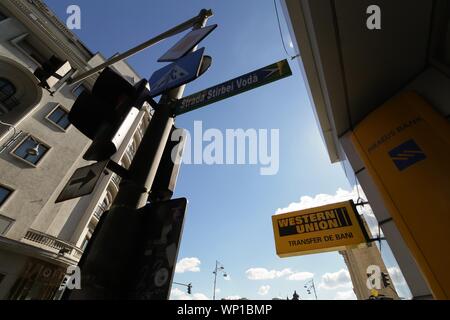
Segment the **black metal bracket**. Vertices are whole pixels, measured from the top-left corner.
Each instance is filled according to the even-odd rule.
[[[385,240],[387,239],[384,237],[375,237],[377,238],[372,238],[367,241],[369,242],[373,242]]]
[[[159,105],[149,94],[146,98],[145,96],[145,101],[150,104],[151,107],[156,110],[156,109],[160,107],[160,103]]]
[[[111,160],[110,160],[107,165],[107,169],[108,169],[112,171],[116,174],[120,176],[122,178],[127,178],[129,173],[128,170],[123,167],[115,162]]]

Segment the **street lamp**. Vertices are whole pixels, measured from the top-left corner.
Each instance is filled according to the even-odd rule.
[[[37,141],[31,136],[30,135],[30,139],[36,144],[33,148],[29,148],[26,150],[27,154],[31,155],[32,156],[37,156],[39,155],[39,151],[40,143]]]
[[[309,280],[311,281],[306,282],[306,285],[305,283],[304,287],[307,291],[308,294],[311,294],[311,290],[313,290],[315,297],[316,301],[317,299],[317,295],[314,282],[314,279]]]
[[[4,151],[11,145],[16,141],[23,132],[24,131],[21,131],[17,132],[17,128],[12,124],[1,121],[0,120],[0,125],[3,125],[8,127],[13,130],[13,134],[3,146],[1,147],[0,152],[1,153]],[[29,137],[36,145],[33,147],[28,148],[26,151],[27,154],[31,156],[39,156],[39,148],[41,144],[40,142],[39,142],[30,135],[29,136]]]
[[[216,287],[217,275],[220,271],[226,279],[227,276],[228,278],[228,274],[225,272],[224,267],[220,262],[216,260],[216,263],[215,268],[213,272],[214,276],[214,285],[213,296],[213,300],[215,300]]]

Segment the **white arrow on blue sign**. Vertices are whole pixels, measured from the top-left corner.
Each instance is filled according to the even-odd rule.
[[[204,50],[204,47],[185,56],[153,73],[149,81],[150,89],[150,95],[153,97],[157,96],[164,92],[195,80],[199,75],[202,63]]]

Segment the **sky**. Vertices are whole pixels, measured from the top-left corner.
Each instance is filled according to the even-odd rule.
[[[176,119],[176,126],[194,133],[194,123],[201,121],[203,130],[217,129],[223,132],[227,129],[279,130],[279,169],[276,175],[260,175],[260,164],[232,165],[183,164],[178,180],[175,197],[186,197],[189,202],[174,281],[181,283],[193,283],[192,295],[186,295],[186,287],[173,285],[171,299],[211,299],[213,294],[214,268],[218,259],[229,277],[218,276],[216,298],[231,298],[266,299],[291,297],[295,289],[302,299],[314,299],[304,287],[306,281],[314,278],[318,299],[354,299],[347,269],[342,257],[335,252],[280,259],[275,252],[271,216],[284,208],[299,208],[323,204],[323,199],[332,200],[355,197],[354,189],[349,183],[340,164],[331,164],[318,128],[300,69],[298,60],[289,60],[293,76],[181,116]],[[66,11],[68,5],[75,4],[81,8],[81,30],[73,30],[93,52],[100,52],[106,57],[122,52],[196,15],[203,8],[212,9],[214,13],[207,24],[218,24],[218,28],[200,44],[213,59],[211,68],[202,76],[187,86],[185,96],[216,84],[287,58],[281,42],[273,0],[192,0],[188,1],[170,0],[159,1],[153,0],[45,0],[47,4],[63,22],[69,16]],[[178,35],[128,59],[128,63],[143,77],[148,79],[154,72],[167,64],[156,62],[159,57],[183,35]],[[387,246],[383,254],[402,296],[408,296],[409,292]],[[283,15],[280,9],[283,35],[290,56],[297,54],[291,44]]]

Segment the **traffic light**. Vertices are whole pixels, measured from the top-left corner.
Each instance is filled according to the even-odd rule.
[[[39,85],[48,90],[54,87],[57,82],[68,75],[72,68],[68,61],[64,61],[53,55],[50,59],[44,62],[41,67],[37,68],[34,73],[35,77],[39,79],[40,83]]]
[[[384,272],[380,273],[382,274],[382,280],[384,287],[387,287],[391,285],[391,280],[390,282],[389,274]]]
[[[178,129],[173,126],[170,134],[167,140],[160,163],[152,185],[149,197],[151,201],[161,201],[170,200],[173,194],[181,164],[182,156],[186,141],[186,132],[182,129]],[[171,140],[173,135],[174,141]]]
[[[192,285],[190,282],[187,286],[187,292],[188,294],[192,294],[191,289],[192,289]]]
[[[147,81],[143,80],[135,86],[131,84],[120,75],[107,67],[99,76],[91,92],[84,90],[75,102],[69,114],[69,120],[76,128],[93,141],[92,144],[83,157],[86,160],[92,160],[101,161],[109,159],[118,149],[138,112],[138,110],[132,107],[140,108],[143,102],[142,97],[148,89],[146,85]]]

